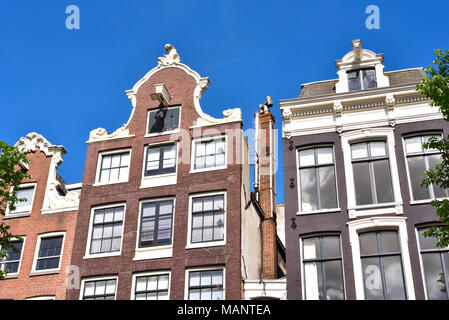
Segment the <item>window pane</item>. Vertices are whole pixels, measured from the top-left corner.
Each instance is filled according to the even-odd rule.
[[[199,286],[200,284],[200,272],[190,272],[189,285],[191,287],[195,286]]]
[[[322,147],[317,149],[318,164],[324,164],[333,163],[333,148],[329,147]]]
[[[320,183],[320,199],[321,205],[320,209],[324,209],[337,208],[337,196],[335,176],[335,171],[334,166],[328,166],[324,167],[318,167]]]
[[[215,285],[221,285],[223,284],[222,273],[224,272],[220,271],[213,271],[212,274],[212,284]]]
[[[374,69],[364,69],[366,70],[362,70],[363,80],[363,88],[365,89],[372,88],[376,88],[377,86],[375,71]]]
[[[341,260],[335,260],[333,261],[328,261],[324,263],[326,279],[325,280],[326,287],[326,291],[325,300],[343,300],[344,298],[343,277]]]
[[[429,167],[429,169],[435,170],[435,168],[436,164],[440,164],[442,160],[442,158],[441,154],[435,154],[433,155],[428,155]],[[441,188],[439,186],[434,184],[433,186],[435,198],[441,198],[446,196],[446,192]]]
[[[320,242],[318,237],[316,238],[312,238],[304,239],[303,243],[304,259],[312,259],[319,258],[321,257],[320,250]]]
[[[340,244],[339,237],[337,236],[327,236],[322,238],[323,244],[323,257],[326,258],[332,258],[339,257],[341,256],[340,251]]]
[[[382,253],[386,253],[399,252],[400,251],[398,239],[398,235],[396,231],[382,231],[384,232],[380,232],[380,241],[381,251]]]
[[[212,273],[208,271],[204,272],[201,272],[201,286],[211,285]]]
[[[158,289],[161,290],[168,290],[169,279],[169,275],[161,275],[160,277],[159,275]]]
[[[390,172],[389,161],[387,159],[383,160],[373,161],[373,167],[375,183],[377,198],[377,203],[384,203],[393,202],[393,191],[391,177]]]
[[[367,233],[359,234],[360,244],[361,254],[364,255],[368,255],[375,254],[379,253],[377,238],[377,234],[374,232],[369,232],[371,233]]]
[[[142,215],[144,218],[149,217],[151,217],[155,216],[156,212],[156,203],[144,203],[142,207],[143,212]]]
[[[95,286],[95,282],[86,282],[85,285],[84,292],[84,296],[90,296],[94,294]]]
[[[315,168],[307,168],[305,169],[300,169],[299,173],[300,177],[301,201],[301,211],[310,211],[318,209],[317,200],[317,183],[316,179]]]
[[[202,240],[202,229],[197,229],[192,231],[192,240],[190,241],[195,242],[201,242]]]
[[[365,300],[383,300],[384,298],[381,270],[380,266],[380,262],[379,258],[375,257],[376,258],[362,258],[362,267],[364,283],[365,293]]]
[[[370,147],[371,157],[386,157],[386,145],[384,141],[372,141],[374,142],[370,142]]]
[[[209,289],[201,289],[201,300],[211,300],[212,298],[212,290],[208,288]]]
[[[421,187],[421,183],[426,177],[425,173],[426,169],[424,156],[419,156],[417,157],[409,157],[407,158],[411,187],[413,196],[413,200],[420,200],[429,199],[430,197],[429,189],[425,187]]]
[[[314,149],[305,149],[307,150],[303,150],[299,151],[299,164],[301,167],[315,165],[315,162]]]
[[[365,143],[358,143],[356,144],[352,144],[351,147],[351,153],[352,159],[368,158],[367,144]]]
[[[424,142],[429,142],[430,138],[433,137],[437,138],[437,140],[440,140],[441,139],[441,135],[427,135],[423,137],[423,142],[426,143]],[[428,148],[430,149],[425,149],[425,152],[430,152],[437,151],[437,149]]]
[[[355,186],[356,198],[356,204],[361,205],[372,204],[373,202],[370,177],[369,164],[366,162],[358,162],[353,164],[354,182]]]
[[[222,196],[215,196],[214,199],[214,210],[223,210],[224,208],[224,197]]]
[[[207,198],[203,198],[203,211],[209,211],[213,210],[213,198],[211,197],[205,197]]]
[[[426,283],[427,295],[428,299],[433,300],[439,300],[448,299],[447,290],[445,283],[445,279],[443,269],[441,257],[440,253],[426,253],[422,255],[424,274]]]
[[[311,262],[313,263],[304,263],[304,271],[306,298],[308,300],[315,300],[322,299],[323,295],[323,284],[321,263]]]
[[[192,290],[190,290],[189,293],[189,300],[200,300],[200,290],[196,289]]]
[[[21,202],[17,201],[15,205],[16,209],[12,212],[18,212],[27,210],[31,210],[30,206],[32,205],[32,200],[34,192],[34,186],[32,187],[19,189],[16,193],[16,197],[19,199],[24,199],[27,201]]]
[[[407,154],[419,153],[422,152],[423,148],[422,147],[422,140],[421,136],[417,136],[419,137],[413,137],[405,139],[406,151]]]
[[[348,80],[348,87],[349,91],[361,90],[361,84],[359,76],[359,71],[349,71],[351,72],[347,72]]]
[[[402,269],[401,256],[388,256],[383,258],[383,264],[385,276],[386,295],[388,300],[402,300],[406,299],[406,294],[404,286],[404,281]]]
[[[203,211],[203,208],[202,203],[203,203],[202,199],[193,199],[193,212],[199,212]]]
[[[437,238],[433,237],[426,237],[422,234],[430,228],[419,229],[419,235],[420,249],[422,250],[433,249],[437,248]]]

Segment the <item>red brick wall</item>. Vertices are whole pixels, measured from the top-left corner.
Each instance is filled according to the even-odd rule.
[[[11,226],[10,230],[12,234],[26,237],[19,273],[17,278],[7,279],[0,282],[0,299],[24,299],[39,296],[55,296],[57,300],[63,300],[66,296],[66,289],[65,282],[68,275],[64,272],[70,263],[76,222],[77,212],[68,212],[48,214],[41,214],[50,165],[51,161],[51,157],[47,157],[38,147],[36,152],[26,154],[30,162],[28,173],[33,177],[29,179],[25,179],[22,183],[35,182],[36,186],[34,200],[30,216],[3,220],[6,224]],[[59,273],[50,275],[30,276],[35,252],[38,235],[51,232],[58,232],[65,231],[63,254]]]
[[[120,140],[94,143],[88,145],[83,182],[83,189],[76,232],[72,264],[81,267],[81,278],[108,275],[119,275],[117,299],[130,299],[132,276],[134,272],[157,270],[171,270],[171,299],[184,299],[185,269],[192,267],[226,266],[226,299],[242,299],[240,255],[241,257],[241,206],[240,202],[242,165],[232,163],[228,153],[228,169],[190,174],[190,163],[178,163],[183,154],[178,154],[177,184],[173,185],[140,189],[145,144],[170,140],[170,135],[154,137],[144,137],[147,124],[147,111],[158,107],[158,103],[151,100],[150,93],[154,93],[154,84],[164,83],[173,98],[170,105],[181,105],[181,128],[188,130],[189,136],[183,139],[188,139],[189,153],[191,148],[192,131],[190,127],[198,117],[194,107],[193,94],[196,84],[194,79],[178,68],[166,68],[157,72],[138,89],[136,110],[129,124],[130,133],[136,137]],[[174,217],[173,250],[172,258],[132,261],[135,252],[138,222],[139,204],[141,200],[165,196],[172,196],[176,198]],[[189,194],[213,191],[227,191],[226,245],[206,248],[186,249],[189,205]],[[121,256],[88,259],[84,259],[87,242],[91,210],[93,206],[107,204],[115,202],[126,202],[125,221]],[[104,150],[110,150],[127,147],[132,148],[129,178],[128,182],[94,187],[98,154]],[[213,127],[220,132],[231,129],[240,130],[243,123],[236,123]],[[68,299],[79,299],[79,290],[68,290]],[[240,145],[234,142],[234,154]],[[237,140],[240,144],[241,135]]]

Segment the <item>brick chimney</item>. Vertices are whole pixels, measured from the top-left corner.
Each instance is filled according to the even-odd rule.
[[[277,267],[276,214],[275,210],[276,206],[275,181],[274,134],[274,125],[275,121],[270,109],[273,100],[268,96],[264,105],[259,105],[259,113],[255,114],[256,142],[255,190],[257,195],[257,199],[264,212],[264,218],[262,222],[263,243],[262,244],[262,279],[277,279]]]

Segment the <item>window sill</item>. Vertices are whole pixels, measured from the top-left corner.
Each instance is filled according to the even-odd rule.
[[[168,258],[172,257],[173,249],[172,245],[167,246],[154,247],[146,248],[137,248],[134,256],[133,261],[146,260],[155,259]]]
[[[100,186],[111,185],[119,184],[128,183],[129,181],[127,180],[125,181],[112,182],[108,183],[99,183],[97,182],[92,185],[94,187]]]
[[[31,277],[36,276],[40,276],[49,275],[58,274],[60,272],[59,268],[57,269],[51,269],[45,270],[33,271],[28,275]]]
[[[110,253],[94,254],[89,254],[84,256],[83,259],[92,259],[99,258],[112,257],[119,256],[121,255],[121,251],[119,252]]]
[[[320,214],[333,213],[337,212],[341,212],[341,208],[336,208],[334,209],[330,209],[318,210],[312,211],[298,212],[295,214],[299,216],[301,215],[305,215]]]
[[[435,200],[440,201],[441,201],[445,199],[449,199],[449,198],[435,198],[437,199],[432,199],[418,200],[414,200],[410,201],[410,205],[414,205],[427,204],[431,204],[429,203]]]
[[[191,243],[186,246],[185,249],[191,249],[202,248],[213,247],[224,246],[226,245],[226,241],[218,241],[216,242],[209,242],[197,243],[193,244]]]
[[[31,215],[31,212],[27,212],[25,213],[19,213],[15,214],[13,213],[9,213],[3,217],[3,220],[7,219],[11,219],[18,218],[27,217]]]
[[[140,189],[148,188],[153,187],[169,185],[172,185],[177,183],[177,172],[174,173],[158,175],[143,177],[141,182]]]
[[[180,132],[179,127],[178,129],[164,132],[156,133],[146,133],[144,136],[144,138],[153,137],[162,136],[166,135],[175,134]]]
[[[390,214],[403,215],[403,207],[402,203],[385,203],[383,204],[367,205],[361,206],[357,206],[353,208],[348,208],[349,218],[356,218],[360,216],[364,216],[384,214]]]
[[[10,279],[17,279],[18,277],[18,273],[13,273],[15,274],[6,274],[5,276],[5,280]]]
[[[198,169],[191,169],[189,173],[196,173],[207,172],[211,171],[222,170],[227,169],[227,165],[223,166],[210,168]]]

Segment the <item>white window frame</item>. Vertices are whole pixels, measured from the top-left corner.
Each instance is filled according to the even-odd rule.
[[[177,178],[179,162],[179,145],[178,141],[168,141],[166,142],[154,143],[144,146],[144,152],[142,168],[142,178],[141,182],[140,189],[147,188],[155,187],[159,186],[172,185],[177,183]],[[155,175],[151,176],[145,176],[147,159],[147,154],[148,148],[152,147],[156,147],[169,145],[173,144],[176,146],[176,161],[175,172],[171,173]]]
[[[29,276],[50,274],[59,273],[63,258],[64,252],[64,247],[66,238],[66,234],[65,230],[60,232],[53,232],[45,233],[38,235],[38,238],[36,242],[35,252],[31,272]],[[57,236],[61,236],[63,237],[62,241],[61,254],[60,252],[59,264],[57,268],[41,270],[36,270],[38,257],[40,249],[42,239],[48,238],[59,237]]]
[[[133,273],[132,278],[131,295],[130,300],[135,300],[135,296],[136,282],[138,277],[156,276],[160,275],[164,275],[168,274],[169,278],[168,283],[168,297],[170,301],[171,287],[171,270],[161,270],[159,271],[153,271],[143,272]]]
[[[395,149],[394,128],[375,128],[373,129],[365,129],[342,133],[341,136],[346,180],[347,198],[347,204],[350,219],[362,216],[384,214],[389,214],[393,213],[399,215],[403,214],[403,203],[401,194]],[[358,142],[364,142],[372,139],[381,139],[386,140],[388,151],[388,156],[393,192],[393,202],[387,203],[364,205],[356,205],[356,194],[353,171],[351,152],[351,144]]]
[[[425,135],[439,135],[443,139],[443,135],[442,131],[435,130],[437,131],[423,132],[418,132],[414,133],[406,134],[402,136],[402,141],[406,170],[410,200],[410,204],[422,204],[429,203],[434,200],[440,200],[445,199],[445,197],[439,198],[432,198],[420,200],[414,200],[413,192],[412,188],[411,183],[410,173],[408,163],[408,156],[406,148],[406,139],[416,137],[421,137]],[[432,153],[423,153],[424,156],[435,154],[443,154],[440,152],[436,152]],[[429,195],[433,194],[434,196],[434,191],[429,189]],[[413,155],[410,156],[413,157]]]
[[[9,208],[9,204],[7,205],[4,218],[13,218],[30,216],[33,208],[36,191],[37,185],[36,181],[31,183],[24,183],[19,185],[18,189],[33,187],[34,189],[33,195],[31,200],[31,204],[28,210],[28,207],[26,211],[17,213],[11,212]],[[11,187],[11,191],[12,191],[14,187]]]
[[[227,135],[225,134],[220,134],[222,135],[207,136],[198,138],[194,138],[192,141],[191,164],[190,174],[191,173],[204,172],[227,169],[228,159],[228,142]],[[196,151],[196,144],[199,143],[206,141],[216,140],[220,140],[224,138],[225,146],[224,165],[216,167],[207,168],[195,169]]]
[[[96,173],[94,186],[110,185],[112,184],[127,183],[129,180],[129,176],[131,169],[131,164],[132,148],[120,148],[122,149],[108,150],[101,151],[98,153],[97,162]],[[126,153],[129,152],[129,166],[128,175],[125,180],[121,181],[109,182],[101,182],[99,181],[100,177],[101,169],[103,158],[105,156],[113,155],[117,154]]]
[[[394,229],[398,231],[399,243],[401,250],[401,256],[406,294],[407,300],[415,300],[415,294],[408,244],[408,238],[406,222],[407,217],[386,216],[382,217],[378,217],[368,218],[347,222],[352,253],[354,272],[354,278],[356,297],[357,300],[365,300],[364,281],[361,258],[359,237],[359,233],[387,229]]]
[[[174,231],[175,219],[176,201],[176,197],[164,197],[162,198],[156,198],[141,200],[139,204],[138,220],[137,225],[137,232],[135,252],[134,261],[141,260],[154,259],[167,258],[172,257],[173,253],[173,245]],[[157,246],[153,247],[139,248],[141,219],[142,211],[142,205],[145,203],[163,201],[165,200],[173,200],[172,226],[172,243],[169,245],[165,245]]]
[[[118,282],[118,278],[120,278],[116,275],[117,276],[105,276],[93,277],[83,278],[81,281],[80,292],[79,296],[79,300],[83,300],[83,297],[85,285],[86,282],[97,281],[103,281],[112,280],[116,280],[116,282],[114,300],[116,300],[117,294]]]
[[[220,191],[218,192],[200,193],[189,195],[188,223],[187,242],[186,249],[209,247],[222,246],[226,245],[227,233],[227,191]],[[224,235],[223,240],[219,241],[214,241],[195,243],[191,243],[192,214],[193,198],[199,198],[211,196],[216,196],[218,195],[223,195],[224,199],[224,216],[223,214],[224,220],[224,229],[223,231]]]
[[[179,116],[177,129],[172,130],[158,133],[149,133],[149,118],[150,112],[153,112],[159,110],[159,108],[153,109],[147,109],[146,126],[145,133],[144,137],[150,137],[166,135],[171,134],[175,134],[180,132],[181,117],[182,111],[182,106],[180,105],[175,105],[173,106],[163,107],[162,109],[180,108],[179,109]]]
[[[26,236],[21,236],[23,240],[22,249],[20,254],[20,258],[18,267],[18,271],[16,273],[12,273],[8,272],[5,277],[5,279],[12,278],[17,278],[20,272],[21,262],[22,264],[23,255],[25,248]],[[13,238],[12,237],[11,242],[15,242],[19,240],[18,238]],[[4,270],[4,264],[1,264],[0,265],[0,270]],[[0,263],[3,261],[1,260],[0,260]],[[1,246],[0,248],[1,250]]]
[[[185,272],[185,285],[184,300],[189,300],[189,276],[190,272],[207,271],[216,270],[221,269],[223,272],[223,297],[222,301],[226,300],[226,268],[227,267],[223,266],[218,265],[220,266],[211,266],[197,267],[187,268]]]
[[[300,259],[301,284],[302,292],[302,299],[305,300],[306,298],[306,288],[304,268],[304,255],[303,240],[305,239],[318,237],[335,236],[339,236],[340,251],[341,255],[342,271],[343,282],[344,296],[344,300],[347,300],[346,276],[344,264],[343,248],[342,243],[342,234],[338,232],[330,232],[323,232],[304,235],[300,236],[299,241],[301,258]]]
[[[296,151],[296,171],[298,186],[297,190],[298,194],[298,210],[297,215],[303,215],[314,214],[325,213],[340,212],[341,210],[339,203],[338,179],[337,174],[337,167],[335,155],[335,145],[331,143],[325,143],[321,144],[319,143],[317,144],[309,145],[297,148]],[[336,196],[337,204],[336,208],[307,211],[301,211],[301,189],[299,171],[299,151],[309,149],[319,148],[322,147],[332,147],[333,153],[333,162],[335,178]]]
[[[122,251],[123,245],[124,232],[126,215],[126,202],[120,202],[116,203],[110,204],[92,206],[91,211],[89,223],[88,235],[87,240],[85,254],[83,259],[87,259],[107,257],[116,256],[120,256]],[[95,210],[98,210],[112,208],[119,207],[124,206],[124,210],[122,224],[122,234],[121,239],[120,250],[115,252],[91,254],[90,251],[92,236],[94,216]]]

